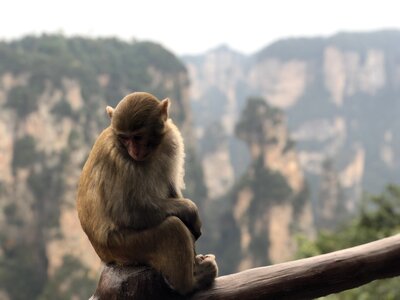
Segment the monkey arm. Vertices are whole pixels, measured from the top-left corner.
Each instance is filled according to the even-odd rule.
[[[197,207],[195,203],[188,199],[182,198],[153,198],[152,201],[146,201],[142,202],[138,201],[130,201],[137,204],[131,207],[128,214],[118,206],[114,209],[109,209],[108,213],[110,218],[117,227],[124,228],[129,228],[132,230],[143,230],[155,227],[162,223],[167,217],[174,216],[180,219],[183,224],[189,229],[196,240],[201,236],[201,223]],[[109,214],[113,211],[113,215]]]
[[[201,223],[198,211],[196,204],[192,201],[188,199],[184,198],[169,198],[161,202],[161,209],[169,216],[175,216],[179,218],[187,227],[192,233],[196,240],[201,236]]]
[[[169,197],[172,198],[182,198],[182,194],[180,190],[177,188],[171,183],[170,183],[168,187],[169,189]]]

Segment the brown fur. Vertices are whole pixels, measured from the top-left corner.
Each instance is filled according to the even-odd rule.
[[[105,263],[130,264],[147,264],[161,272],[178,292],[185,294],[193,290],[210,284],[217,275],[217,267],[214,256],[195,256],[194,242],[200,235],[201,224],[196,205],[188,199],[182,198],[184,153],[183,142],[180,132],[168,116],[169,100],[158,101],[153,95],[145,93],[134,93],[125,97],[115,108],[107,107],[107,112],[111,118],[111,125],[102,132],[95,143],[82,172],[78,188],[77,203],[78,214],[83,228],[98,255]],[[146,148],[151,153],[142,161],[136,161],[126,148],[128,143],[120,140],[121,135],[132,136],[133,144]],[[135,143],[132,133],[140,132],[142,140]]]

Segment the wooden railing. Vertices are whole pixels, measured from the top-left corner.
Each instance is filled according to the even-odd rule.
[[[235,299],[242,300],[271,299],[309,299],[334,293],[357,287],[375,280],[392,277],[400,275],[400,234],[390,237],[355,247],[313,257],[265,267],[251,269],[230,275],[218,277],[210,288],[196,292],[188,297],[183,297],[171,291],[163,279],[161,275],[149,268],[143,267],[104,267],[96,292],[91,299],[96,300],[127,299],[132,300],[163,299],[167,300],[172,299],[209,300],[218,299],[231,300]]]

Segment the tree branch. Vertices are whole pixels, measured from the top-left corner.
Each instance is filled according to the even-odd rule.
[[[257,268],[217,278],[213,286],[206,290],[198,291],[190,297],[184,298],[171,291],[165,283],[161,275],[147,267],[105,267],[95,294],[92,299],[188,299],[192,300],[235,299],[255,300],[260,299],[307,299],[322,296],[352,288],[365,284],[377,279],[381,279],[400,275],[400,234],[394,236],[359,246],[309,258],[265,267]]]

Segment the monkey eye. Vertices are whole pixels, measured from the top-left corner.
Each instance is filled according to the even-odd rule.
[[[128,141],[129,139],[129,137],[125,135],[121,134],[120,135],[119,133],[118,138],[123,141]]]
[[[138,142],[142,140],[143,138],[144,137],[140,135],[136,135],[132,137],[133,140]]]

